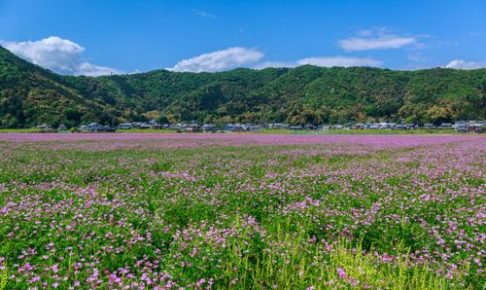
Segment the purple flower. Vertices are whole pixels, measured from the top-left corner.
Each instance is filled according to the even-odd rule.
[[[337,267],[337,273],[338,271],[339,278],[344,279],[345,279],[347,275],[346,274],[345,270],[339,267],[338,269]]]
[[[57,273],[59,269],[58,266],[58,264],[53,264],[55,265],[52,265],[51,269],[53,273]]]

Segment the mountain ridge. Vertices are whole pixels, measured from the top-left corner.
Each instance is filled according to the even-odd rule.
[[[382,119],[411,122],[439,122],[463,119],[486,119],[486,69],[462,70],[438,68],[413,71],[400,71],[371,67],[328,68],[306,65],[293,68],[268,68],[259,70],[239,68],[223,72],[175,72],[163,69],[142,73],[93,77],[60,75],[23,60],[0,46],[0,127],[10,128],[34,126],[43,123],[55,125],[62,123],[73,126],[92,121],[113,125],[128,120],[158,119],[163,122],[172,122],[196,120],[203,122],[287,122],[292,124],[319,123],[377,120]]]

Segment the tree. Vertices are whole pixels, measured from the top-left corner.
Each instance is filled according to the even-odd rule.
[[[143,114],[147,119],[152,120],[158,120],[161,116],[161,112],[156,110],[152,110],[154,111],[149,111]]]
[[[432,105],[426,112],[426,114],[427,120],[435,124],[436,125],[438,125],[443,122],[450,122],[452,119],[452,115],[449,109],[446,107],[438,105]]]

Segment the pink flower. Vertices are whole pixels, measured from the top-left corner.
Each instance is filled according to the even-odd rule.
[[[111,275],[110,273],[109,279],[109,283],[112,284],[114,283],[119,284],[121,283],[121,279],[114,273],[112,273]]]
[[[344,279],[346,278],[346,271],[345,273],[344,269],[340,268],[337,268],[337,273],[338,271],[339,278]]]
[[[196,287],[198,287],[198,288],[202,286],[206,281],[204,278],[202,278],[196,283]]]
[[[29,282],[30,283],[34,283],[40,281],[40,276],[35,276],[31,278]]]
[[[384,263],[388,263],[393,261],[393,257],[389,255],[386,253],[385,252],[382,256],[382,260]]]
[[[51,269],[53,273],[57,273],[59,269],[58,268],[58,264],[53,264],[55,265],[52,265]]]
[[[24,272],[28,272],[33,270],[34,268],[31,264],[27,262],[28,263],[25,263],[21,268],[20,266],[19,271],[20,273]]]

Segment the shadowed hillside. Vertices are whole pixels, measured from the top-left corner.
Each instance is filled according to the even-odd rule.
[[[288,122],[292,124],[329,123],[383,119],[412,122],[439,122],[461,119],[486,119],[486,69],[472,70],[435,69],[416,71],[395,71],[384,69],[360,67],[346,68],[325,68],[305,65],[295,68],[270,68],[261,70],[239,69],[216,73],[184,73],[159,70],[138,74],[95,77],[73,76],[61,76],[20,59],[0,46],[0,127],[28,127],[43,123],[55,125],[62,123],[72,126],[85,122],[96,121],[113,125],[126,120],[139,120],[155,118],[163,122],[171,122],[195,120],[203,122],[252,122],[269,121]]]

